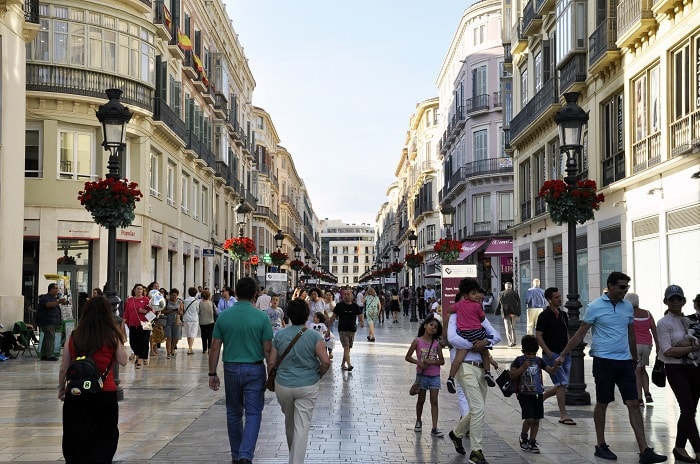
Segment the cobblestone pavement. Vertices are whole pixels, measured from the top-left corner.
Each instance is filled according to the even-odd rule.
[[[379,325],[375,343],[366,342],[366,329],[359,329],[352,352],[353,372],[340,371],[340,343],[332,368],[322,381],[320,398],[315,409],[306,463],[465,463],[469,457],[457,454],[448,438],[432,438],[429,433],[430,409],[427,401],[423,414],[424,432],[414,433],[415,399],[407,394],[416,369],[403,359],[419,325],[406,319],[399,324]],[[186,355],[186,343],[181,341],[179,355],[170,361],[165,358],[164,351],[145,368],[137,371],[130,364],[120,370],[126,399],[120,403],[120,441],[115,461],[126,464],[199,462],[230,463],[223,389],[213,393],[207,386],[207,361],[200,348],[192,355]],[[28,355],[0,364],[3,391],[0,407],[0,462],[36,462],[61,461],[61,402],[56,399],[58,363],[41,362]],[[575,426],[560,425],[556,401],[547,400],[538,438],[542,454],[535,455],[519,450],[518,439],[521,423],[519,406],[515,397],[504,398],[497,389],[490,389],[487,400],[487,425],[484,435],[484,453],[490,463],[580,463],[603,462],[592,455],[595,438],[591,406],[569,407],[570,415],[579,423]],[[648,440],[659,452],[671,455],[678,412],[670,389],[651,388],[655,401],[643,411]],[[261,431],[255,454],[254,463],[286,463],[288,458],[284,428],[284,419],[273,393],[268,392]],[[637,449],[624,406],[620,401],[610,404],[608,411],[607,442],[618,455],[621,463],[638,461]],[[460,419],[456,396],[449,394],[444,386],[447,374],[446,365],[442,373],[439,426],[446,434]],[[494,358],[506,367],[521,351],[498,345],[493,352]],[[586,358],[586,381],[593,400],[595,396],[590,368],[590,358]],[[502,331],[502,321],[490,314],[493,325]],[[518,337],[524,333],[525,323],[518,324]]]

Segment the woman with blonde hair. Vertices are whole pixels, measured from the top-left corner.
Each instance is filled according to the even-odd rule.
[[[367,294],[365,298],[365,307],[366,319],[368,323],[368,329],[369,333],[366,339],[371,342],[375,342],[375,330],[374,323],[378,320],[381,309],[381,303],[379,297],[377,296],[374,288],[370,286],[367,290]]]

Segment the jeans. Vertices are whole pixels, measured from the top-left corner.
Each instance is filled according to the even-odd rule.
[[[264,397],[266,377],[266,369],[264,364],[232,363],[224,363],[224,371],[225,393],[227,412],[227,426],[232,459],[248,459],[252,461],[261,423],[262,412],[264,404]],[[245,412],[245,427],[243,423],[243,416]]]
[[[318,396],[319,388],[319,382],[310,386],[291,388],[276,383],[276,396],[285,417],[285,428],[287,443],[289,451],[289,464],[303,463],[305,459],[309,433],[315,404]]]
[[[676,398],[680,411],[680,415],[677,424],[677,433],[675,442],[675,446],[684,449],[688,440],[696,454],[700,451],[700,436],[695,419],[697,406],[700,396],[700,368],[692,365],[666,364],[665,371],[668,382]]]

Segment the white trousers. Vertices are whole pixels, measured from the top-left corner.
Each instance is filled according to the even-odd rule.
[[[289,464],[299,464],[304,463],[313,411],[318,396],[319,388],[319,382],[310,386],[293,388],[285,387],[276,382],[275,390],[276,396],[285,417],[285,428],[288,448],[289,450]]]

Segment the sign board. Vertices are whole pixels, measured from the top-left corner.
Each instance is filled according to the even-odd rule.
[[[458,264],[456,265],[443,265],[441,272],[442,276],[441,295],[441,300],[443,308],[446,308],[453,303],[458,291],[459,284],[462,279],[468,277],[477,278],[477,265],[468,265]]]
[[[266,290],[271,291],[275,294],[279,295],[280,299],[280,308],[286,308],[286,296],[288,288],[288,278],[286,273],[275,273],[269,272],[265,273],[266,283]]]
[[[215,255],[215,250],[210,248],[203,248],[202,251],[202,256],[207,257],[214,257]]]

